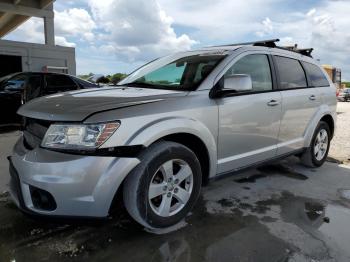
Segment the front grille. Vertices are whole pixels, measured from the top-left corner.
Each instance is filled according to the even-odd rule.
[[[48,121],[26,118],[24,121],[23,136],[24,134],[24,144],[27,149],[31,150],[39,146],[40,146],[41,142],[43,139],[50,125],[50,122]]]

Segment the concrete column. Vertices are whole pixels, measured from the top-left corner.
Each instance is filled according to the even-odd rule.
[[[50,45],[55,45],[55,41],[54,24],[54,18],[52,17],[44,17],[44,28],[45,40],[45,44]]]

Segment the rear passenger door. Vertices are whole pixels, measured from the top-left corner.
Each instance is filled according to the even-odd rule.
[[[282,155],[304,147],[304,137],[306,129],[321,102],[321,96],[316,87],[309,87],[308,84],[306,73],[300,61],[290,57],[276,55],[273,57],[277,75],[278,86],[281,92],[282,98],[282,112],[280,130],[278,138],[277,150],[277,154]]]
[[[61,75],[50,74],[46,75],[46,82],[45,95],[75,90],[79,89],[76,83],[69,77],[65,75]]]

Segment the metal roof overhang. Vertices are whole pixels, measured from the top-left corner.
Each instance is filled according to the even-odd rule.
[[[53,11],[52,4],[55,0],[0,0],[0,39],[15,29],[30,18],[33,17],[49,18],[53,18],[54,14]]]

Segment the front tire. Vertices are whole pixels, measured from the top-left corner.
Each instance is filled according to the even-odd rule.
[[[327,123],[322,121],[320,121],[314,133],[310,146],[306,150],[301,156],[301,160],[302,164],[308,167],[318,167],[322,166],[326,159],[327,158],[330,145],[331,136],[330,129]]]
[[[141,162],[128,176],[124,184],[123,193],[124,204],[129,214],[139,223],[146,227],[159,228],[169,227],[179,222],[185,217],[193,207],[200,193],[202,178],[200,163],[195,154],[189,148],[177,143],[164,141],[153,144],[141,154],[140,158]]]

